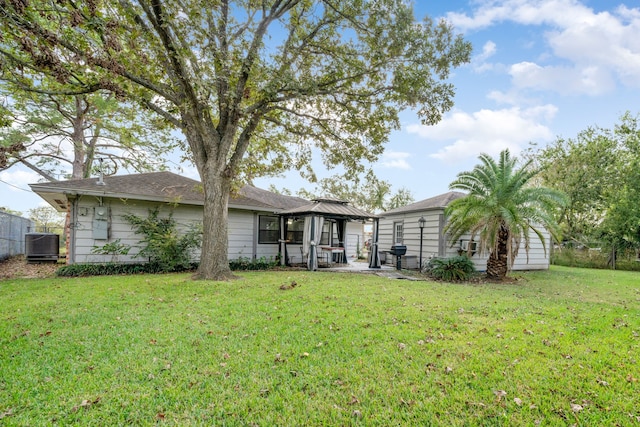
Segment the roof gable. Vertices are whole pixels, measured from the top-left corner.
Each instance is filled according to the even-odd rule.
[[[416,202],[411,204],[387,211],[382,214],[384,216],[421,211],[436,209],[444,209],[451,201],[466,196],[466,194],[461,192],[451,191],[446,193]]]

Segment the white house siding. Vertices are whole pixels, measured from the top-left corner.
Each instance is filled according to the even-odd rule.
[[[228,255],[229,259],[233,259],[244,258],[253,259],[254,253],[254,241],[256,234],[254,220],[254,212],[236,209],[230,209],[228,213],[228,232],[229,236]]]
[[[156,208],[158,204],[141,201],[129,201],[104,197],[100,199],[92,196],[83,196],[73,204],[72,217],[72,231],[75,235],[69,261],[73,263],[100,263],[113,261],[124,262],[143,262],[137,255],[140,249],[139,242],[142,236],[135,234],[128,221],[124,219],[124,214],[132,214],[142,217],[148,217],[149,211]],[[198,206],[182,205],[176,206],[165,204],[160,206],[160,216],[168,216],[171,212],[178,225],[178,229],[185,231],[193,224],[202,224],[202,208]],[[94,209],[100,206],[104,206],[109,209],[108,218],[108,239],[95,239],[94,234]],[[128,255],[119,255],[116,260],[110,255],[91,254],[94,247],[100,247],[117,240],[119,238],[121,244],[132,246]],[[195,260],[199,255],[199,251],[193,255]]]
[[[393,228],[395,223],[399,222],[403,222],[404,235],[403,244],[407,246],[407,256],[414,256],[418,259],[420,251],[420,230],[418,221],[422,216],[426,221],[423,231],[423,245],[422,254],[423,260],[433,257],[445,255],[442,248],[443,243],[440,237],[440,227],[442,211],[430,210],[432,211],[414,212],[405,213],[394,215],[386,216],[380,219],[379,238],[379,251],[389,251],[393,245],[398,242],[393,242]],[[393,262],[387,256],[387,263]]]
[[[532,232],[530,236],[530,246],[528,254],[524,246],[524,242],[522,242],[512,268],[513,271],[534,270],[545,270],[549,268],[549,248],[550,236],[547,230],[543,230],[543,236],[545,236],[547,250],[545,255],[545,250],[539,238]],[[488,254],[482,254],[478,252],[470,256],[477,271],[486,271],[486,266],[488,258]],[[456,256],[460,247],[459,240],[451,248],[451,243],[448,243],[446,249],[446,257]],[[464,235],[461,239],[469,240],[471,235]]]
[[[453,243],[446,241],[440,232],[444,226],[444,209],[435,209],[426,211],[402,213],[384,216],[380,220],[379,251],[388,251],[395,242],[392,243],[394,222],[403,222],[404,228],[404,243],[407,247],[407,256],[419,256],[420,232],[418,221],[422,216],[426,221],[423,234],[423,263],[433,257],[449,257],[457,255],[460,247],[458,242]],[[530,241],[530,247],[527,261],[527,252],[522,244],[513,266],[512,270],[543,270],[549,268],[549,254],[550,240],[549,233],[544,229],[543,234],[546,240],[547,248],[546,255],[541,242],[535,234],[531,232]],[[478,271],[485,271],[488,255],[476,253],[471,258]],[[463,236],[462,239],[469,239],[471,236]],[[387,263],[393,262],[388,256]]]
[[[143,262],[144,260],[136,256],[140,249],[139,240],[143,237],[134,233],[130,225],[124,218],[124,214],[132,214],[142,217],[147,217],[150,211],[159,206],[161,217],[172,214],[178,225],[178,230],[187,231],[192,224],[202,224],[202,207],[195,205],[183,205],[163,204],[134,200],[124,200],[105,197],[101,200],[92,196],[82,196],[73,204],[72,225],[75,235],[69,256],[69,263],[101,263],[114,261],[121,262]],[[273,259],[278,255],[278,244],[270,245],[257,244],[257,213],[250,211],[230,208],[228,217],[229,237],[228,255],[229,259],[247,258],[252,259],[263,257]],[[94,210],[101,203],[109,209],[108,226],[108,239],[95,239],[93,229]],[[109,255],[91,254],[95,246],[101,247],[118,239],[123,244],[132,246],[128,255],[119,255],[117,259]],[[200,251],[196,250],[193,255],[193,261],[199,260]]]

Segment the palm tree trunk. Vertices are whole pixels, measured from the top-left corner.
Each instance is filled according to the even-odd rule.
[[[507,247],[509,236],[509,231],[506,225],[502,222],[498,235],[497,244],[491,251],[487,264],[487,277],[496,280],[502,280],[506,276],[508,269],[508,251]]]

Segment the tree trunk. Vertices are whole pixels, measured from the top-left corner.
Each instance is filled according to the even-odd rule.
[[[496,280],[503,280],[507,273],[508,269],[508,250],[507,248],[509,236],[509,232],[505,224],[501,224],[497,239],[497,244],[491,251],[487,264],[487,277]]]
[[[85,126],[84,113],[85,108],[82,97],[76,95],[75,100],[75,112],[72,122],[73,126],[73,130],[71,137],[74,149],[74,154],[72,162],[72,180],[77,180],[89,177],[89,172],[91,171],[86,170],[85,160],[84,131]]]
[[[234,278],[229,267],[228,252],[228,202],[231,186],[231,179],[216,171],[212,171],[213,167],[202,168],[206,172],[202,174],[204,194],[203,221],[203,238],[200,264],[194,278],[208,280],[229,280]]]

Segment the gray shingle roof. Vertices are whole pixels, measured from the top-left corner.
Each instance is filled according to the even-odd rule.
[[[377,215],[372,214],[357,208],[349,205],[345,202],[324,198],[301,206],[281,212],[282,214],[291,216],[313,214],[318,214],[326,216],[339,217],[344,217],[352,219],[364,219],[377,218]]]
[[[30,184],[31,189],[54,205],[55,197],[67,194],[80,194],[152,201],[175,202],[189,204],[202,205],[204,201],[201,182],[178,175],[171,172],[164,171],[138,174],[109,176],[103,179],[104,185],[100,185],[97,178]],[[259,208],[265,210],[277,210],[288,209],[306,204],[307,200],[301,198],[277,194],[250,186],[243,186],[238,193],[231,196],[229,200],[230,206]],[[55,204],[61,205],[56,200]]]
[[[461,192],[451,191],[443,194],[394,209],[385,212],[381,215],[384,216],[406,213],[436,209],[443,209],[453,200],[466,196],[466,194]]]

